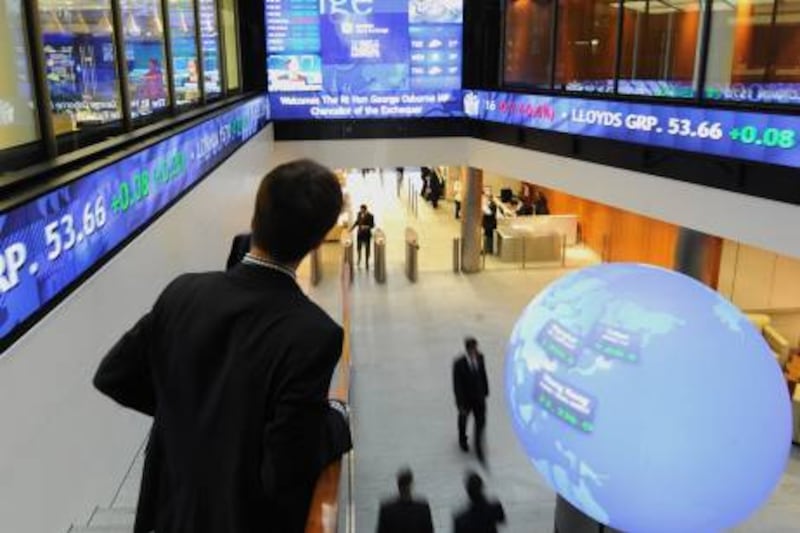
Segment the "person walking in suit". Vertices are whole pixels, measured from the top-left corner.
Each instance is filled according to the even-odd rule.
[[[261,182],[256,196],[250,252],[229,271],[180,275],[167,286],[150,311],[116,343],[102,361],[93,380],[95,387],[122,405],[152,417],[134,529],[135,533],[153,532],[234,533],[268,532],[303,533],[313,492],[322,468],[328,393],[332,374],[341,354],[343,329],[306,296],[295,280],[295,270],[304,256],[321,242],[338,217],[342,206],[342,191],[334,173],[312,161],[302,160],[275,167]]]
[[[369,211],[367,205],[361,204],[356,220],[351,229],[357,229],[357,264],[360,268],[362,253],[362,248],[365,248],[366,264],[366,268],[369,269],[370,249],[372,230],[374,227],[374,217]]]
[[[466,353],[458,357],[453,363],[453,385],[456,405],[458,410],[458,425],[459,445],[464,452],[469,451],[466,430],[467,419],[470,413],[474,415],[474,438],[476,455],[481,462],[485,462],[483,450],[483,433],[486,421],[486,399],[489,394],[489,390],[483,354],[479,352],[477,340],[471,336],[465,339]]]
[[[454,517],[454,533],[497,533],[497,524],[504,524],[506,520],[503,506],[497,501],[489,501],[485,495],[483,481],[477,473],[471,471],[467,476],[465,485],[469,500],[469,505]]]
[[[430,507],[427,501],[423,499],[416,499],[412,497],[413,473],[410,469],[403,469],[397,473],[397,483],[399,494],[396,498],[382,502],[380,508],[377,529],[377,533],[433,533],[433,527]]]

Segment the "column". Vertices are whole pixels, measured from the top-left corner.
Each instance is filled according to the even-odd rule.
[[[713,288],[717,286],[722,247],[722,242],[720,238],[687,228],[680,228],[674,252],[674,270],[685,274]]]
[[[474,273],[479,271],[481,266],[481,236],[483,175],[482,170],[470,167],[464,167],[461,172],[462,176],[461,241],[461,268],[463,273]]]

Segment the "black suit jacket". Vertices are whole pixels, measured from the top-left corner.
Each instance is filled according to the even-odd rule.
[[[478,353],[478,367],[477,371],[473,371],[470,366],[467,355],[462,355],[455,360],[453,366],[453,386],[456,404],[460,408],[477,408],[485,406],[485,399],[489,394],[489,390],[483,355]]]
[[[226,265],[226,270],[227,270],[240,263],[245,256],[249,252],[251,245],[251,233],[244,233],[235,236],[233,240],[231,248]]]
[[[483,502],[471,503],[469,507],[454,517],[454,533],[497,533],[497,525],[505,523],[505,515],[502,505],[498,502],[491,502],[484,500]]]
[[[97,388],[123,405],[154,417],[147,449],[135,527],[135,532],[182,533],[303,532],[315,483],[322,468],[320,452],[330,379],[341,353],[343,330],[305,295],[288,275],[261,267],[241,263],[227,272],[181,275],[165,289],[150,312],[119,340],[102,362],[93,381]]]
[[[405,500],[399,497],[382,503],[380,508],[377,529],[377,533],[433,533],[433,526],[429,504],[424,500]]]

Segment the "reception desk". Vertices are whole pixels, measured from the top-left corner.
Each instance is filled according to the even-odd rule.
[[[495,232],[495,248],[498,258],[504,262],[538,262],[549,263],[562,261],[564,250],[564,236],[556,232],[542,233],[533,233],[529,231],[498,227]]]
[[[526,232],[529,234],[542,234],[557,233],[564,236],[567,246],[572,246],[577,244],[578,215],[534,215],[532,216],[518,216],[498,218],[497,230],[506,229],[518,232]]]

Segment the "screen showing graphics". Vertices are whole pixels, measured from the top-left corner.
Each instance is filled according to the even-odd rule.
[[[27,320],[64,291],[83,274],[112,252],[126,239],[150,221],[181,194],[202,178],[261,128],[268,117],[267,97],[259,97],[46,194],[0,214],[0,352]]]
[[[35,140],[38,136],[33,100],[27,49],[25,42],[21,3],[13,0],[0,0],[0,60],[4,73],[0,78],[0,150],[28,143]]]
[[[83,127],[119,120],[121,117],[111,10],[110,1],[84,2],[78,5],[60,0],[43,0],[38,3],[42,28],[44,60],[56,133],[67,133]]]
[[[457,116],[461,114],[460,94],[462,61],[462,0],[266,0],[267,66],[270,97],[275,118],[290,119],[326,118],[371,118]]]
[[[168,4],[169,12],[171,49],[173,64],[173,73],[175,92],[175,101],[178,106],[194,103],[200,100],[200,91],[195,17],[193,0],[169,0]]]
[[[480,91],[465,91],[463,100],[465,114],[472,118],[570,134],[612,139],[627,142],[786,166],[800,168],[800,118],[796,115],[783,115],[680,106],[644,104],[625,102]]]
[[[125,53],[128,71],[131,97],[131,113],[134,118],[141,117],[166,108],[169,104],[168,84],[164,43],[163,21],[161,15],[161,2],[157,0],[120,0],[126,49]]]
[[[199,6],[201,38],[201,48],[203,60],[203,67],[204,87],[206,95],[212,98],[222,93],[221,87],[219,49],[219,37],[217,13],[215,0],[198,0]]]

